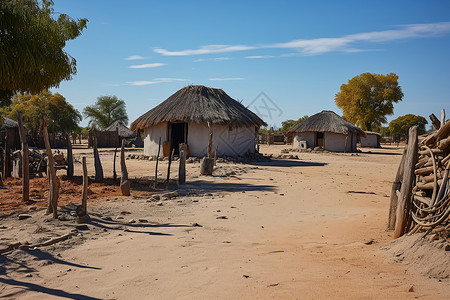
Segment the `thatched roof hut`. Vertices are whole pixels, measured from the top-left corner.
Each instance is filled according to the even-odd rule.
[[[101,131],[117,131],[120,138],[131,138],[135,136],[136,135],[134,131],[130,130],[122,121],[116,120],[118,121],[115,121],[110,125]]]
[[[310,117],[304,121],[294,126],[288,131],[288,135],[294,135],[293,148],[321,148],[325,150],[336,152],[352,152],[356,151],[356,144],[357,140],[360,135],[364,136],[364,132],[332,111],[325,111],[325,110]]]
[[[364,131],[365,135],[366,136],[361,136],[360,139],[361,147],[368,147],[377,148],[381,148],[380,139],[381,141],[381,134],[376,132],[366,131]]]
[[[179,90],[163,102],[138,118],[131,124],[130,129],[143,132],[144,142],[144,153],[148,155],[156,155],[160,137],[162,142],[170,143],[176,154],[179,143],[187,143],[191,155],[201,156],[206,153],[210,127],[213,132],[213,147],[218,146],[219,155],[242,155],[255,150],[255,136],[257,128],[266,124],[263,120],[240,103],[233,99],[222,90],[203,86],[188,86]]]

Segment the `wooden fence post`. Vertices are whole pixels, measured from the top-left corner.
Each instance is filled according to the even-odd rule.
[[[47,214],[53,213],[53,218],[56,219],[57,217],[57,206],[59,194],[58,184],[56,175],[56,171],[51,147],[50,146],[49,138],[47,129],[46,116],[42,114],[41,121],[41,125],[44,137],[44,141],[46,149],[48,160],[49,194],[49,201],[47,209]]]
[[[93,149],[94,157],[95,177],[95,181],[98,182],[102,182],[104,178],[103,174],[103,170],[99,156],[99,155],[97,147],[97,130],[95,129],[93,129],[93,135],[92,133],[93,141]]]
[[[22,198],[23,202],[28,202],[30,201],[29,196],[29,163],[28,150],[28,146],[22,120],[22,112],[18,111],[17,114],[19,129],[19,133],[22,144],[22,160],[21,158],[22,164]]]
[[[170,181],[170,175],[171,163],[173,159],[174,151],[175,149],[173,148],[170,154],[168,163],[167,176],[166,185],[166,189],[168,189]]]
[[[408,222],[411,203],[412,186],[415,176],[414,172],[415,170],[415,165],[417,161],[418,151],[417,126],[414,126],[409,129],[409,135],[406,155],[404,163],[404,167],[403,178],[401,187],[400,192],[400,197],[398,201],[396,216],[396,223],[395,227],[394,238],[397,238],[403,235],[406,231]]]
[[[67,134],[66,133],[67,149],[67,177],[72,178],[74,175],[74,169],[73,156],[72,145],[70,140],[70,136]]]
[[[159,137],[159,143],[157,155],[156,160],[155,175],[154,188],[158,187],[157,186],[158,170],[158,165],[160,153],[161,145],[161,137]]]
[[[85,223],[90,221],[90,217],[87,213],[87,205],[88,183],[88,176],[86,162],[86,157],[84,156],[83,155],[82,160],[83,175],[82,192],[82,202],[81,207],[77,207],[77,211],[76,212],[77,214],[76,223],[81,224],[81,223]]]
[[[179,184],[184,184],[186,181],[186,159],[187,145],[184,143],[183,143],[179,144]]]
[[[121,191],[123,196],[129,196],[130,194],[130,182],[128,178],[128,174],[125,161],[125,153],[124,155],[125,147],[125,139],[122,139],[121,152],[121,180],[120,185]]]
[[[388,225],[387,229],[389,230],[393,230],[395,228],[396,214],[397,209],[398,201],[397,191],[400,191],[401,186],[403,177],[404,167],[404,163],[406,155],[406,152],[407,148],[405,147],[397,172],[396,176],[392,185],[391,193],[390,198],[390,208],[389,212]]]

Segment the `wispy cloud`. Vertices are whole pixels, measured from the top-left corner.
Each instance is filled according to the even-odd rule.
[[[127,84],[135,86],[140,86],[157,84],[162,83],[179,82],[188,81],[188,79],[172,78],[156,78],[150,81],[137,81],[127,82]]]
[[[198,49],[190,49],[178,51],[170,51],[165,49],[159,48],[154,49],[154,52],[166,56],[185,56],[192,55],[213,54],[231,52],[250,50],[257,48],[253,46],[239,45],[206,45],[208,46],[203,46]]]
[[[205,58],[196,59],[192,62],[196,62],[211,61],[224,61],[231,60],[231,58],[229,57],[213,57],[215,58],[211,58],[203,59]]]
[[[262,59],[269,58],[273,58],[276,56],[270,55],[255,55],[253,56],[247,56],[244,58],[251,59]]]
[[[207,80],[214,81],[226,81],[241,80],[245,80],[245,78],[236,77],[234,78],[210,78]]]
[[[164,63],[148,63],[150,64],[133,65],[129,66],[129,68],[136,69],[149,68],[153,68],[162,66],[167,65]]]
[[[146,59],[149,57],[145,57],[138,55],[132,55],[126,58],[123,59],[127,60],[139,60]]]
[[[252,50],[257,49],[288,49],[297,51],[300,55],[317,55],[332,52],[345,52],[349,53],[367,51],[373,51],[373,49],[365,49],[365,43],[383,43],[393,41],[409,39],[426,38],[446,35],[450,33],[450,22],[443,22],[439,23],[419,24],[412,24],[395,26],[395,29],[390,30],[352,34],[339,37],[328,37],[312,39],[302,39],[294,40],[282,43],[269,44],[261,46],[235,45],[212,45],[202,46],[198,49],[192,49],[176,51],[170,51],[159,47],[153,51],[165,56],[179,56],[198,55]],[[245,58],[268,58],[267,56],[248,56]]]

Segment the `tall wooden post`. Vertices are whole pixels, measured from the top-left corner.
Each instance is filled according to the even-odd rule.
[[[82,207],[85,213],[86,212],[87,214],[87,203],[88,185],[88,175],[87,170],[86,157],[84,156],[83,155],[82,160],[83,175],[82,194]]]
[[[445,117],[446,119],[445,109],[442,109],[441,112],[441,127],[445,125]]]
[[[180,145],[179,143],[179,177],[178,175],[179,180],[179,184],[184,184],[186,181],[186,158],[187,146],[185,143],[181,143]]]
[[[398,201],[397,211],[396,216],[396,223],[395,227],[394,238],[397,238],[403,235],[406,231],[408,222],[411,203],[412,186],[415,176],[414,172],[418,154],[417,126],[414,126],[409,129],[409,135],[408,142],[407,151],[404,163],[403,179],[400,191],[400,197]]]
[[[67,134],[66,133],[67,151],[67,175],[70,179],[71,178],[74,176],[74,169],[73,156],[72,145],[70,140],[70,136]]]
[[[46,149],[48,160],[49,194],[49,200],[47,210],[47,214],[53,213],[53,218],[56,219],[57,217],[57,206],[59,194],[58,193],[58,184],[56,175],[56,171],[48,134],[47,127],[46,119],[45,115],[42,115],[41,120],[41,125],[44,137],[44,141]]]
[[[122,140],[121,151],[121,180],[120,185],[121,191],[123,196],[129,196],[130,194],[130,182],[128,178],[128,174],[125,161],[124,146],[125,148],[125,139]]]
[[[93,149],[94,159],[95,177],[95,181],[98,182],[102,182],[104,178],[103,174],[103,170],[99,156],[98,150],[97,147],[98,143],[97,136],[97,130],[95,129],[94,128],[92,133],[93,141]]]
[[[174,151],[175,149],[173,148],[171,152],[169,157],[167,173],[166,188],[168,188],[169,187],[170,177],[171,163],[173,159]]]
[[[157,155],[156,160],[155,175],[154,188],[158,187],[157,186],[158,176],[158,165],[160,153],[161,145],[161,137],[159,137],[159,143]]]
[[[397,191],[400,191],[403,178],[404,166],[407,148],[405,147],[397,172],[396,176],[392,185],[391,193],[390,198],[390,208],[389,212],[388,225],[387,230],[391,230],[395,228],[396,216],[398,201]]]
[[[113,161],[113,180],[115,181],[117,180],[116,165],[116,159],[117,151],[117,147],[115,147]]]
[[[19,129],[19,133],[22,144],[22,160],[21,158],[22,164],[22,198],[23,202],[29,202],[29,167],[28,146],[24,128],[22,120],[22,112],[18,111],[17,114]]]
[[[9,133],[7,129],[7,135],[5,136],[5,140],[4,159],[4,163],[3,178],[5,179],[9,177],[11,177],[11,157],[9,141],[8,135]]]

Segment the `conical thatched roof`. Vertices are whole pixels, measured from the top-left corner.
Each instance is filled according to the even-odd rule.
[[[289,130],[288,134],[291,134],[301,132],[331,132],[341,134],[358,133],[364,135],[364,132],[359,128],[355,126],[338,115],[332,111],[323,111],[311,116],[304,121],[294,126]]]
[[[18,123],[15,121],[11,119],[4,117],[3,118],[3,122],[0,129],[4,129],[13,128],[18,128]]]
[[[188,86],[181,89],[157,106],[141,116],[132,123],[130,127],[131,130],[140,130],[162,122],[175,122],[177,121],[199,123],[204,123],[239,126],[261,126],[266,124],[263,120],[240,103],[229,96],[221,89],[217,89],[203,86]]]
[[[133,137],[135,136],[135,132],[126,127],[122,121],[116,120],[118,121],[115,121],[109,126],[102,131],[114,131],[118,130],[118,132],[119,136],[124,138]]]

